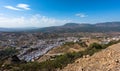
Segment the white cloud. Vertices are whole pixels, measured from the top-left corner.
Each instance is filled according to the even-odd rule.
[[[17,6],[13,7],[15,6],[9,6],[11,5],[5,6],[4,7],[11,10],[18,10],[16,11],[25,10],[30,10],[29,5],[27,4],[17,4]]]
[[[88,16],[82,13],[79,13],[74,15],[82,18],[86,17]]]
[[[30,10],[29,5],[27,4],[18,4],[16,7],[26,10]]]
[[[11,6],[4,6],[5,8],[13,10],[19,10],[21,9]]]
[[[44,16],[38,15],[34,15],[28,18],[26,17],[10,18],[12,17],[7,18],[9,17],[0,17],[0,27],[42,27],[55,26],[62,25],[66,23],[71,22],[70,20],[64,20],[51,18]]]

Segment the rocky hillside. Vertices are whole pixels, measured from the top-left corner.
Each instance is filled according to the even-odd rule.
[[[83,58],[77,59],[74,63],[70,64],[67,65],[64,69],[60,70],[57,71],[120,71],[120,43],[117,44],[113,45],[109,47],[104,50],[101,51],[97,53],[92,56],[84,56]]]

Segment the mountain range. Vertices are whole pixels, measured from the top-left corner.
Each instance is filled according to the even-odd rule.
[[[37,31],[46,32],[53,33],[51,32],[59,33],[57,32],[62,33],[68,33],[72,32],[70,33],[77,32],[120,32],[120,22],[106,22],[104,23],[99,23],[93,24],[85,23],[79,24],[81,23],[66,23],[65,25],[61,26],[57,26],[42,28],[35,30]]]
[[[20,29],[14,28],[15,29],[7,28],[0,28],[0,31],[5,32],[12,32],[10,31],[15,32],[13,31],[18,32],[18,31],[21,32],[19,31],[23,32],[21,31],[28,32],[38,32],[53,33],[66,33],[81,32],[120,32],[120,22],[105,22],[103,23],[90,24],[88,23],[66,23],[65,25],[59,26],[46,27],[42,28],[23,28],[25,29],[21,28],[22,29],[18,28]]]

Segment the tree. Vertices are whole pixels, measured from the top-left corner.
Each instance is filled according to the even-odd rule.
[[[102,49],[103,48],[102,45],[101,45],[97,43],[94,43],[90,45],[90,48]]]

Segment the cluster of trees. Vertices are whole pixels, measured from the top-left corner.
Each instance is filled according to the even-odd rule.
[[[88,46],[85,42],[79,41],[81,42],[67,42],[63,45],[68,45],[69,46],[73,45],[77,43],[79,45],[83,47],[88,47]]]
[[[14,48],[10,47],[11,48],[6,48],[5,50],[1,50],[0,53],[0,60],[1,60],[14,54],[17,52]]]
[[[17,52],[17,50],[14,50],[16,49],[9,47],[11,48],[7,48],[5,49],[0,51],[0,69],[2,65],[6,59],[7,59],[14,54],[18,53]]]

